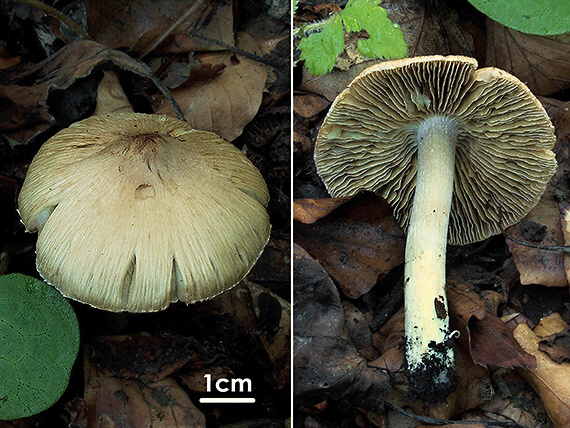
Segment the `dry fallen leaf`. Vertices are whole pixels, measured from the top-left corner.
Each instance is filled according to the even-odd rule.
[[[6,46],[0,46],[0,68],[1,70],[6,69],[18,64],[21,60],[21,56],[10,56],[5,47]]]
[[[265,377],[273,384],[275,388],[283,389],[290,387],[290,372],[291,366],[290,355],[291,349],[290,345],[291,341],[291,309],[289,303],[275,294],[250,281],[245,281],[248,288],[251,294],[255,312],[262,330],[258,332],[259,337],[272,364],[273,369],[273,373],[267,373]]]
[[[67,89],[79,79],[90,74],[95,67],[110,63],[115,65],[122,69],[145,76],[152,74],[146,65],[131,58],[126,54],[92,41],[82,40],[67,45],[54,54],[38,64],[29,67],[22,72],[12,75],[6,70],[6,75],[1,75],[4,84],[0,86],[0,99],[2,99],[2,109],[0,109],[0,122],[2,130],[9,138],[17,143],[24,144],[37,135],[50,127],[55,121],[54,117],[49,113],[47,101],[50,94],[57,90]],[[87,113],[78,108],[89,104],[88,94],[81,94],[86,100],[68,100],[69,116],[64,119],[70,123],[81,118],[74,116]]]
[[[403,339],[404,335],[404,313],[403,309],[386,323],[374,336],[377,349],[382,352],[382,356],[368,364],[370,366],[386,370],[390,373],[392,380],[392,389],[387,397],[401,407],[407,407],[414,410],[411,412],[445,419],[449,418],[468,409],[474,408],[490,399],[492,395],[492,389],[487,368],[477,365],[466,350],[459,346],[455,347],[456,353],[456,366],[459,377],[459,383],[454,393],[443,403],[434,403],[428,404],[421,401],[410,401],[404,396],[407,390],[406,381],[403,377],[404,367]]]
[[[405,241],[404,235],[391,213],[391,209],[384,200],[374,194],[360,194],[342,205],[326,217],[313,224],[308,225],[299,223],[295,225],[295,241],[320,262],[324,268],[336,281],[345,295],[351,298],[358,298],[367,292],[394,267],[403,262]]]
[[[120,379],[106,375],[98,371],[91,363],[89,359],[89,347],[86,347],[84,355],[85,395],[86,419],[89,426],[100,427],[123,427],[127,426],[146,427],[156,426],[173,427],[205,427],[205,417],[190,400],[188,396],[173,378],[167,378],[157,382],[144,383],[134,380]]]
[[[350,302],[348,301],[343,301],[342,305],[345,313],[347,333],[353,344],[360,354],[368,361],[374,360],[379,357],[379,355],[374,346],[372,339],[372,332],[370,328],[370,324],[372,316],[370,313],[366,314]]]
[[[520,284],[538,284],[553,287],[564,287],[568,285],[568,281],[564,267],[564,256],[562,252],[534,248],[516,243],[507,237],[506,241],[520,275]],[[508,228],[505,233],[521,241],[548,247],[563,245],[563,238],[561,229],[559,208],[551,187],[549,187],[539,202],[521,222]]]
[[[460,331],[459,341],[464,349],[468,350],[475,363],[485,366],[511,367],[516,366],[535,367],[535,362],[532,356],[526,353],[519,345],[514,338],[512,332],[501,319],[487,309],[488,304],[484,298],[472,288],[464,284],[465,279],[460,277],[455,270],[450,270],[447,277],[447,290],[451,327]]]
[[[228,352],[226,364],[230,364],[241,357],[255,361],[254,365],[259,368],[258,373],[275,391],[288,387],[290,383],[290,304],[267,289],[246,279],[230,290],[195,307],[201,319],[213,333],[219,336],[224,349]],[[237,372],[237,376],[244,376]]]
[[[453,8],[442,6],[437,8],[431,8],[424,2],[420,0],[391,0],[382,2],[382,6],[386,9],[391,20],[400,24],[408,49],[408,57],[439,54],[444,55],[472,55],[474,51],[474,44],[471,36],[463,27],[462,21]]]
[[[206,53],[195,56],[203,64],[212,64],[212,66],[225,65],[224,69],[207,81],[198,81],[188,86],[180,86],[172,91],[173,98],[177,101],[190,125],[197,129],[215,132],[230,142],[242,134],[243,129],[255,116],[261,104],[267,77],[267,67],[259,62],[239,54],[234,54],[230,52]],[[248,34],[241,33],[238,38],[238,47],[250,52],[255,52],[255,42]],[[156,112],[175,116],[172,107],[165,99]]]
[[[177,0],[139,0],[135,2],[128,0],[90,0],[86,2],[89,32],[93,39],[112,48],[127,48],[140,53],[151,43],[168,29],[172,23],[191,8],[194,2],[181,2]],[[197,33],[201,36],[216,40],[227,45],[233,45],[233,10],[231,1],[223,3],[207,1],[203,1],[189,17],[177,28],[170,35],[153,53],[168,53],[187,52],[203,50],[220,50],[225,48],[217,44],[186,33],[193,30],[195,26],[199,27]]]
[[[383,406],[383,399],[389,387],[388,377],[385,372],[368,366],[347,337],[345,331],[345,316],[338,293],[331,279],[318,263],[299,247],[294,247],[294,299],[295,303],[294,344],[295,388],[294,393],[299,404],[304,405],[316,404],[325,398],[344,399],[360,407],[380,411]]]
[[[295,95],[293,103],[294,109],[294,113],[304,118],[310,118],[315,116],[330,106],[330,102],[325,98],[321,96],[313,94],[301,94],[299,95]]]
[[[561,102],[557,100],[546,98],[545,100],[551,100],[559,105],[554,104],[550,110],[545,106],[551,117],[551,121],[555,127],[559,140],[554,150],[562,150],[567,152],[569,144],[568,140],[570,137],[570,102]],[[565,163],[568,159],[568,154],[566,153],[561,160]],[[556,159],[559,159],[558,155]]]
[[[474,320],[469,327],[471,343],[470,341],[471,354],[475,362],[479,364],[501,367],[525,367],[532,368],[536,367],[536,361],[534,357],[521,348],[515,339],[512,332],[501,319],[488,312],[483,320]]]
[[[314,223],[321,218],[325,217],[341,205],[350,200],[352,197],[346,197],[342,198],[311,199],[298,199],[294,200],[293,209],[293,219],[302,223],[309,224]]]
[[[570,203],[566,201],[559,202],[560,217],[561,227],[564,239],[564,246],[570,246]],[[563,255],[564,259],[564,268],[566,273],[566,277],[569,282],[570,280],[570,254],[566,253]]]
[[[187,387],[193,391],[201,393],[209,392],[208,388],[206,375],[210,375],[211,383],[215,384],[217,380],[223,378],[228,379],[235,378],[235,375],[229,367],[217,366],[211,366],[201,369],[197,369],[193,370],[189,373],[178,374],[177,376]]]
[[[494,393],[488,369],[475,363],[466,350],[461,347],[456,347],[456,368],[460,378],[459,383],[452,397],[453,407],[453,415],[461,413],[467,410],[476,408],[490,400]]]
[[[90,362],[103,374],[124,379],[130,379],[145,380],[151,382],[156,382],[164,379],[182,367],[191,359],[197,359],[191,345],[191,340],[185,337],[172,335],[166,335],[161,337],[151,336],[145,333],[140,333],[135,335],[117,336],[102,336],[93,338],[90,344],[91,348]]]
[[[549,355],[552,360],[558,363],[561,363],[565,361],[570,361],[570,328],[566,327],[562,331],[548,335],[542,337],[538,348]]]
[[[520,374],[535,390],[539,394],[550,417],[557,427],[565,427],[570,426],[570,362],[556,363],[545,353],[539,350],[540,337],[560,332],[568,326],[557,313],[543,319],[539,325],[533,331],[524,323],[519,324],[514,331],[514,336],[523,348],[537,358],[537,368],[533,370],[521,368],[516,368]]]
[[[570,87],[570,35],[550,36],[541,36],[522,33],[506,27],[489,19],[487,25],[488,44],[486,66],[494,66],[507,71],[516,76],[526,84],[534,94],[546,96]]]
[[[490,423],[494,421],[506,423],[511,422],[518,423],[520,427],[547,428],[552,428],[552,424],[549,419],[543,406],[540,399],[528,384],[514,371],[510,371],[505,374],[494,373],[493,377],[495,388],[495,393],[489,400],[482,404],[477,408],[463,413],[460,417],[461,420],[470,420],[485,419],[489,421],[484,427],[499,426],[501,425]]]
[[[477,416],[465,415],[466,418],[471,419],[482,416],[494,421],[503,421],[507,420],[515,422],[524,427],[548,428],[552,428],[552,423],[549,419],[543,404],[540,398],[528,383],[526,383],[516,371],[507,371],[503,373],[499,370],[493,372],[493,379],[495,387],[495,393],[491,400],[481,405],[477,411]]]

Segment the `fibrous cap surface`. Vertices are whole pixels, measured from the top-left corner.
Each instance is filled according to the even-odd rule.
[[[260,173],[238,149],[213,133],[191,129],[185,122],[166,116],[126,113],[91,117],[62,130],[43,145],[31,164],[19,198],[19,211],[27,230],[39,232],[37,244],[37,268],[43,278],[67,296],[99,308],[114,311],[146,312],[159,310],[178,300],[189,303],[210,298],[232,287],[246,275],[260,255],[269,238],[270,226],[266,208],[269,197],[266,185]]]

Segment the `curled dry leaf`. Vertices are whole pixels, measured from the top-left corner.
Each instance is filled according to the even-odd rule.
[[[295,95],[293,103],[294,107],[294,113],[304,118],[311,118],[317,115],[330,106],[330,101],[323,97],[318,95],[312,94],[301,94],[299,95]]]
[[[454,283],[452,272],[448,276],[448,284],[447,288],[449,309],[450,313],[450,322],[452,329],[459,331],[459,335],[458,339],[464,348],[470,350],[471,346],[471,339],[469,327],[469,323],[473,320],[483,320],[486,315],[485,303],[474,290],[461,283]]]
[[[547,96],[570,87],[570,35],[548,36],[540,36],[522,33],[513,29],[508,28],[490,19],[487,22],[487,33],[488,41],[486,66],[493,66],[506,70],[519,78],[537,95]]]
[[[191,126],[196,129],[214,132],[230,142],[242,134],[243,129],[255,116],[261,104],[267,77],[267,69],[265,65],[239,54],[224,51],[219,53],[204,53],[195,57],[202,64],[225,65],[224,69],[209,80],[205,81],[197,81],[188,86],[180,86],[172,91],[172,95],[180,106],[186,118]],[[254,53],[256,49],[256,42],[245,33],[241,33],[238,38],[237,46],[242,49]],[[165,99],[156,112],[174,116],[173,108]]]
[[[380,359],[375,362],[374,366],[386,369],[391,372],[397,372],[404,366],[402,366],[404,355],[400,346],[403,340],[404,334],[404,312],[402,308],[395,314],[377,331],[373,335],[373,342],[375,347],[381,355]],[[394,353],[390,356],[390,361],[386,360],[385,356],[393,349],[400,351],[398,354]],[[392,358],[396,358],[399,362],[395,364]],[[382,365],[381,361],[385,361],[386,366]]]
[[[89,347],[86,347],[84,356],[85,396],[85,414],[89,426],[133,426],[142,427],[146,426],[191,427],[205,427],[205,417],[190,400],[188,396],[173,378],[167,378],[157,382],[144,383],[136,380],[120,379],[106,375],[98,371],[89,360]]]
[[[294,340],[295,394],[300,403],[308,405],[320,402],[325,398],[344,399],[360,407],[381,412],[384,398],[389,387],[388,376],[384,371],[369,367],[346,336],[345,327],[345,316],[338,293],[331,279],[318,263],[299,247],[295,245],[294,254],[294,297],[295,305]]]
[[[519,244],[511,240],[507,238],[507,244],[515,262],[516,266],[520,273],[520,284],[538,284],[553,287],[564,287],[568,285],[568,281],[564,267],[564,253],[557,251],[539,249]],[[510,227],[506,230],[507,234],[519,240],[532,244],[549,247],[564,245],[558,203],[554,197],[552,187],[549,187],[538,203],[521,222]]]
[[[134,2],[127,0],[90,0],[86,2],[89,32],[93,39],[107,46],[114,48],[127,48],[139,53],[143,52],[155,39],[163,34],[177,19],[191,8],[195,2],[181,2],[177,0],[141,0]],[[233,45],[233,13],[232,2],[218,2],[202,1],[189,16],[153,53],[167,53],[188,52],[202,50],[222,50],[221,46],[186,33],[196,30],[200,36],[216,40],[227,45]]]
[[[293,205],[293,219],[302,223],[309,224],[315,223],[318,220],[328,215],[338,207],[351,199],[351,197],[345,197],[343,198],[310,199],[295,199]]]
[[[544,336],[539,343],[539,350],[547,353],[554,362],[561,363],[565,361],[570,361],[570,329],[566,326],[562,331]]]
[[[474,362],[483,366],[511,367],[515,366],[532,367],[536,365],[534,358],[523,350],[514,338],[512,332],[501,319],[487,309],[487,301],[473,289],[465,285],[454,271],[450,271],[447,279],[448,283],[447,287],[450,316],[452,328],[458,330],[460,334],[458,339],[464,349],[468,350]]]
[[[535,390],[539,395],[547,411],[555,426],[560,427],[570,426],[570,362],[556,363],[545,353],[539,350],[540,337],[562,331],[567,325],[557,313],[543,319],[539,325],[533,331],[524,323],[519,324],[514,331],[515,338],[526,351],[534,355],[537,360],[537,368],[533,370],[521,368],[516,368],[519,373]]]
[[[391,209],[383,199],[375,195],[367,193],[359,195],[342,205],[326,217],[313,224],[297,224],[295,228],[295,241],[320,262],[325,270],[335,279],[345,295],[351,298],[358,298],[367,292],[394,267],[403,262],[405,241],[404,234],[391,213]]]
[[[12,140],[21,144],[27,143],[30,139],[49,128],[55,121],[54,117],[48,112],[47,100],[50,93],[56,90],[68,89],[78,79],[89,75],[95,67],[107,63],[111,63],[122,69],[131,71],[140,75],[148,75],[152,74],[146,65],[131,58],[126,54],[92,41],[82,40],[67,45],[53,55],[43,61],[16,74],[2,76],[2,81],[8,82],[0,86],[0,97],[2,104],[0,111],[0,120],[2,131]],[[79,117],[67,117],[69,121],[79,120]],[[74,114],[87,113],[74,111]]]
[[[536,368],[536,361],[534,357],[523,349],[515,340],[512,332],[501,319],[488,312],[483,320],[475,320],[470,326],[470,348],[471,354],[475,362],[479,364],[502,367],[517,367]]]

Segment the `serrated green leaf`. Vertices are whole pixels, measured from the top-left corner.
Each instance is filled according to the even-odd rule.
[[[305,61],[305,66],[312,75],[316,76],[324,74],[330,71],[333,67],[338,56],[344,50],[344,35],[341,18],[335,15],[321,32],[311,34],[301,40],[298,47],[301,51],[300,59]]]
[[[566,33],[570,31],[570,0],[507,0],[468,0],[472,5],[487,16],[505,26],[524,33],[547,36],[548,35],[557,35]]]
[[[379,6],[382,0],[350,0],[341,15],[343,21],[347,31],[359,31],[363,29],[369,34],[370,38],[358,41],[358,49],[363,56],[374,58],[381,58],[392,59],[405,57],[407,53],[407,47],[405,43],[403,34],[399,26],[391,22],[387,15],[386,10]]]
[[[59,399],[67,387],[71,370],[79,349],[79,326],[74,312],[69,303],[57,290],[41,281],[21,274],[12,274],[0,277],[0,419],[7,420],[30,416],[48,408]]]

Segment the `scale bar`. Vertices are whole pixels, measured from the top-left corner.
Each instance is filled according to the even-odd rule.
[[[211,398],[200,398],[199,401],[201,403],[224,403],[222,404],[229,403],[255,403],[255,398],[235,398],[217,397],[213,397]]]

